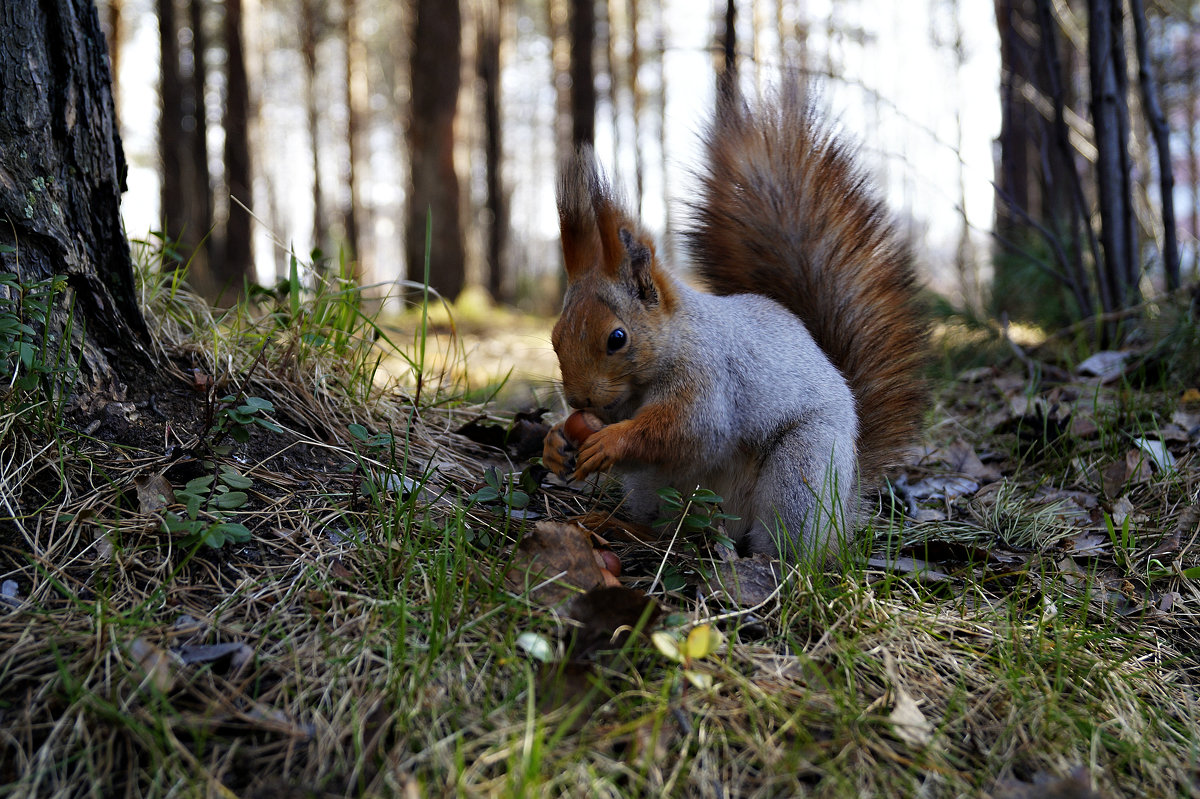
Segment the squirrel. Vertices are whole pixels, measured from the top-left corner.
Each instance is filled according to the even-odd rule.
[[[723,498],[728,534],[742,551],[820,564],[844,547],[859,509],[861,491],[898,460],[918,434],[928,401],[922,373],[927,355],[927,325],[919,309],[912,253],[847,148],[794,88],[753,106],[730,90],[719,94],[717,112],[704,137],[707,157],[685,238],[700,288],[673,275],[657,258],[653,240],[630,215],[586,146],[564,161],[558,181],[557,202],[567,283],[562,312],[551,333],[568,404],[592,412],[604,424],[577,446],[558,423],[544,442],[543,464],[564,480],[614,468],[624,480],[624,510],[637,520],[651,521],[659,509],[658,488],[708,488]]]

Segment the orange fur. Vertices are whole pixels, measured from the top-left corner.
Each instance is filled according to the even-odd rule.
[[[692,204],[696,221],[686,237],[696,268],[714,294],[758,293],[771,297],[801,318],[817,342],[847,379],[856,399],[859,418],[858,451],[861,475],[868,479],[895,462],[917,434],[929,400],[921,375],[927,356],[927,327],[916,301],[916,283],[911,252],[845,147],[817,119],[795,90],[781,92],[775,105],[749,109],[740,99],[726,97],[707,135],[708,168],[701,176],[701,197]]]

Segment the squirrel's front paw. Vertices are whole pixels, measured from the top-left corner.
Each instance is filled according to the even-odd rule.
[[[625,432],[629,425],[626,420],[602,428],[593,432],[580,447],[575,474],[576,479],[581,479],[591,473],[605,470],[625,458],[628,442]]]
[[[551,428],[544,439],[542,459],[543,465],[557,476],[565,481],[569,480],[576,466],[577,449],[566,437],[563,424],[559,423]]]

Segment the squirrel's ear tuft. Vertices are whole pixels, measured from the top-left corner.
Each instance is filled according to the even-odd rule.
[[[574,279],[596,266],[600,258],[601,250],[596,212],[593,200],[597,184],[602,183],[591,148],[585,145],[562,161],[557,188],[557,203],[565,267],[569,278]]]
[[[627,229],[621,228],[618,235],[629,265],[631,282],[636,296],[644,305],[657,305],[659,298],[658,291],[654,281],[653,268],[654,254],[652,245],[638,239]]]

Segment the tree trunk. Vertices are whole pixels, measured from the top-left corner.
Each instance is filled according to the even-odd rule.
[[[727,0],[724,16],[724,23],[722,39],[722,49],[724,60],[718,75],[719,89],[724,90],[733,87],[737,77],[737,43],[736,24],[737,8],[735,0]]]
[[[5,36],[0,39],[0,82],[6,94],[0,106],[0,217],[6,221],[0,227],[0,269],[27,283],[65,275],[77,317],[86,320],[87,341],[72,348],[81,355],[82,381],[92,387],[111,381],[122,364],[144,361],[148,336],[137,303],[130,253],[120,219],[120,195],[124,188],[126,165],[116,125],[105,45],[95,5],[71,0],[0,0],[0,18],[6,20]],[[67,311],[60,306],[50,321],[46,339],[54,342],[62,333]]]
[[[1036,113],[1021,94],[1021,85],[1031,83],[1036,49],[1023,32],[1035,30],[1032,10],[1027,0],[998,0],[995,4],[1000,43],[1001,71],[1000,89],[1001,123],[996,180],[997,199],[995,229],[1001,242],[1020,242],[1023,238],[1024,218],[1035,212],[1036,184],[1029,178],[1037,158],[1031,153],[1032,133],[1037,127]]]
[[[502,127],[500,103],[500,85],[501,71],[500,48],[504,0],[491,0],[481,4],[478,31],[477,66],[483,97],[485,173],[487,221],[488,225],[486,254],[488,265],[488,289],[494,300],[505,302],[511,300],[505,257],[505,251],[508,228],[508,206],[502,178]]]
[[[345,49],[346,97],[347,112],[346,131],[347,150],[345,164],[346,199],[343,214],[344,237],[349,259],[353,260],[357,282],[364,283],[366,277],[360,230],[363,219],[361,192],[357,170],[363,121],[367,117],[369,103],[366,47],[359,29],[358,0],[343,0],[343,34]]]
[[[1130,187],[1129,130],[1122,23],[1122,3],[1111,0],[1089,0],[1088,44],[1092,118],[1097,150],[1096,169],[1101,225],[1101,240],[1105,261],[1100,271],[1102,294],[1105,311],[1111,311],[1131,306],[1138,301],[1136,244],[1133,233],[1134,217]]]
[[[186,223],[186,200],[181,181],[184,170],[183,89],[179,68],[180,55],[178,37],[178,25],[174,0],[157,0],[160,53],[160,83],[159,151],[161,164],[160,207],[161,233],[172,242],[178,242]]]
[[[320,171],[319,125],[320,117],[317,87],[317,46],[323,22],[317,17],[325,6],[315,0],[301,0],[301,54],[304,65],[305,101],[311,155],[313,218],[312,237],[313,248],[321,251],[326,255],[330,255],[328,247],[328,228],[324,211],[324,195]]]
[[[408,280],[423,283],[425,276],[426,248],[428,244],[430,286],[445,298],[453,301],[461,291],[465,281],[465,256],[459,209],[460,187],[454,161],[455,121],[460,82],[461,36],[461,16],[459,0],[415,0],[415,18],[410,66],[411,100],[408,130],[411,182],[408,200],[405,241]],[[427,221],[432,227],[427,237]]]
[[[252,169],[249,140],[250,100],[242,32],[243,20],[242,0],[225,0],[223,31],[227,56],[226,67],[226,91],[223,120],[225,134],[224,153],[225,187],[229,197],[221,248],[221,256],[213,271],[222,283],[239,292],[247,278],[253,280],[255,276],[252,248],[252,220],[248,209],[253,208]]]
[[[1139,79],[1143,101],[1143,109],[1152,132],[1158,157],[1160,194],[1163,225],[1163,244],[1162,255],[1167,290],[1174,290],[1180,287],[1180,267],[1173,195],[1174,191],[1173,163],[1170,152],[1168,126],[1158,95],[1157,85],[1151,67],[1146,28],[1146,15],[1143,0],[1129,0],[1133,19],[1139,70]]]
[[[641,217],[643,202],[645,165],[641,132],[641,122],[644,106],[644,93],[639,76],[642,58],[639,43],[639,6],[637,0],[628,0],[628,18],[630,43],[629,52],[628,79],[632,105],[632,138],[634,162],[634,205],[637,215]]]
[[[572,125],[571,143],[576,148],[584,144],[593,145],[595,137],[595,120],[596,98],[594,69],[595,11],[593,0],[571,0],[569,19],[570,43],[570,102]]]
[[[184,101],[185,141],[188,163],[186,195],[189,233],[186,237],[189,245],[200,249],[189,270],[194,286],[210,300],[218,300],[224,286],[216,274],[216,268],[209,256],[213,222],[212,179],[208,164],[207,113],[205,97],[208,82],[206,61],[207,37],[204,25],[205,8],[210,0],[189,0],[189,26],[191,31],[190,56],[190,72],[185,72],[185,97]]]
[[[109,0],[107,7],[107,18],[105,22],[110,68],[110,73],[113,78],[112,83],[114,107],[119,109],[120,103],[118,92],[120,76],[120,67],[123,44],[123,0]]]

